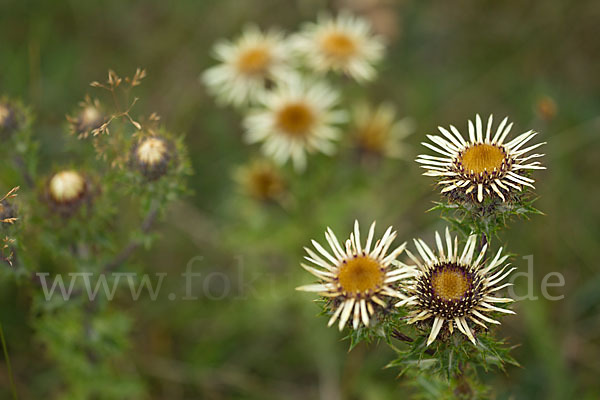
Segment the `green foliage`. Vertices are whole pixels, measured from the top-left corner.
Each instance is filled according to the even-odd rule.
[[[518,362],[508,353],[514,346],[509,347],[503,340],[499,340],[487,333],[477,335],[477,345],[475,346],[458,332],[443,340],[437,341],[427,348],[426,343],[427,336],[423,335],[417,337],[406,344],[404,349],[398,350],[398,358],[390,362],[387,367],[400,367],[400,375],[416,371],[430,375],[443,377],[447,381],[464,374],[465,366],[487,372],[493,367],[505,372],[505,365],[519,366]]]
[[[443,219],[451,224],[455,230],[462,233],[465,237],[473,233],[483,234],[489,239],[498,237],[499,232],[507,228],[507,224],[512,220],[518,218],[528,219],[532,215],[544,215],[544,213],[534,207],[533,204],[537,199],[531,197],[528,193],[518,194],[510,196],[509,200],[505,202],[496,197],[490,198],[485,198],[481,204],[473,201],[467,202],[454,202],[447,200],[439,202],[434,202],[435,206],[427,211],[440,211]]]
[[[107,277],[108,287],[117,284],[109,275],[122,267],[129,271],[128,260],[138,246],[149,247],[157,236],[151,231],[159,217],[167,217],[167,206],[187,192],[186,178],[191,170],[183,137],[174,135],[158,124],[159,117],[152,113],[141,125],[130,116],[136,99],[124,111],[117,99],[122,90],[127,93],[139,84],[145,73],[139,69],[133,78],[120,78],[110,70],[107,85],[97,84],[112,94],[107,103],[85,101],[82,106],[101,110],[103,117],[82,129],[82,114],[69,119],[73,135],[68,140],[74,141],[72,161],[61,160],[50,172],[37,169],[39,157],[43,152],[32,134],[31,112],[17,103],[12,103],[19,119],[8,144],[1,149],[6,159],[11,159],[15,175],[24,187],[19,192],[19,210],[13,207],[14,197],[8,197],[2,209],[7,213],[10,206],[17,219],[9,228],[3,221],[2,230],[7,236],[6,261],[11,263],[13,277],[23,285],[30,285],[35,294],[31,310],[31,322],[37,342],[46,350],[45,356],[53,371],[46,379],[53,381],[49,391],[63,399],[107,399],[140,398],[145,391],[135,367],[126,355],[130,351],[131,317],[107,300],[101,290],[96,298],[87,298],[88,289],[82,280],[75,281],[68,298],[64,298],[59,285],[50,297],[46,293],[58,277],[69,291],[73,273],[85,273],[96,278],[91,280],[92,290],[102,276]],[[148,137],[161,137],[167,144],[167,155],[158,175],[149,176],[135,161],[134,145]],[[59,171],[75,171],[86,183],[75,201],[58,202],[51,181]]]

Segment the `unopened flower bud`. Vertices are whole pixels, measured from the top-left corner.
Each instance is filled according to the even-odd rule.
[[[171,147],[165,139],[158,137],[146,137],[132,147],[132,156],[133,166],[143,174],[148,179],[152,180],[157,179],[167,172],[168,164],[171,157]]]
[[[87,137],[95,130],[101,127],[106,120],[106,116],[102,110],[98,101],[93,101],[88,98],[82,105],[82,109],[74,116],[66,116],[71,126],[71,132],[81,137]]]
[[[78,209],[84,201],[90,198],[90,186],[88,181],[83,175],[76,171],[72,170],[64,170],[53,175],[48,182],[46,192],[46,197],[49,203],[50,207],[62,214],[70,215]]]
[[[17,115],[17,111],[14,106],[8,103],[0,102],[0,136],[5,137],[9,137],[18,129],[19,125]]]

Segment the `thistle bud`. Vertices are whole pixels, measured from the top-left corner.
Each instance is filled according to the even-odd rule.
[[[14,221],[17,217],[17,211],[15,206],[10,202],[6,199],[0,201],[0,222],[6,222],[13,223],[10,221]]]
[[[147,137],[134,144],[132,148],[132,158],[133,167],[142,173],[143,176],[150,180],[154,180],[159,178],[167,172],[168,164],[171,157],[172,150],[170,144],[164,139],[160,137]]]
[[[8,103],[0,102],[0,137],[9,137],[19,128],[19,123],[17,115],[17,111],[14,106]]]
[[[80,137],[87,137],[93,131],[101,127],[105,121],[106,117],[100,106],[99,101],[92,101],[88,98],[85,102],[82,103],[82,108],[80,111],[75,117],[67,116],[67,119],[71,126],[71,132],[78,135]]]
[[[51,208],[63,215],[70,215],[76,211],[84,202],[90,199],[90,185],[88,181],[83,175],[76,171],[72,170],[63,170],[53,175],[48,181],[46,191],[46,198]]]

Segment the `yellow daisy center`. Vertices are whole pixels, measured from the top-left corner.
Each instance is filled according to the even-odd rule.
[[[346,33],[333,31],[323,36],[320,43],[323,51],[330,57],[344,60],[355,54],[357,50],[357,45],[354,39]]]
[[[276,124],[279,129],[290,136],[297,137],[303,137],[308,135],[315,121],[315,116],[311,108],[305,104],[300,102],[295,103],[290,103],[279,109],[276,115]]]
[[[471,285],[471,278],[468,276],[459,269],[442,267],[442,268],[434,273],[431,279],[431,283],[434,293],[444,300],[461,300]]]
[[[507,157],[501,148],[490,144],[477,144],[469,147],[463,151],[459,158],[459,160],[463,166],[466,172],[472,171],[477,175],[486,171],[491,172],[495,169],[500,170],[503,162]]]
[[[80,197],[85,190],[85,179],[78,173],[74,171],[63,171],[54,175],[49,182],[49,187],[50,193],[53,199],[58,202],[70,202]]]
[[[359,256],[348,261],[340,268],[338,280],[343,292],[356,294],[369,291],[373,291],[382,286],[384,279],[384,273],[379,262],[367,256]]]
[[[151,165],[160,162],[163,158],[167,150],[166,146],[164,141],[156,138],[149,138],[144,141],[137,149],[137,154],[138,160],[146,164],[150,164]]]
[[[265,74],[271,60],[271,55],[266,47],[255,47],[246,50],[241,53],[237,61],[237,66],[240,72],[247,75],[261,75]]]

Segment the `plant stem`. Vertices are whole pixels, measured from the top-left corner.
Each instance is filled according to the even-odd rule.
[[[13,377],[12,369],[8,352],[2,324],[0,322],[0,339],[2,343],[3,350],[6,362],[9,379],[13,398],[14,400],[18,400],[18,397]]]

